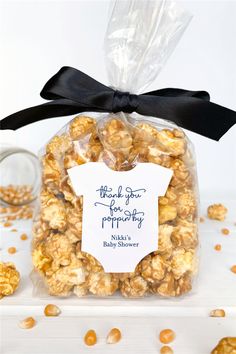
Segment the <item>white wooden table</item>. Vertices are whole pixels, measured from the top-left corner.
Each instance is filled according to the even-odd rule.
[[[15,295],[1,300],[1,307],[0,354],[67,354],[92,352],[96,353],[127,353],[131,354],[158,353],[161,345],[158,339],[158,332],[164,328],[172,328],[176,333],[176,338],[172,346],[175,352],[181,354],[208,354],[221,337],[228,336],[236,336],[236,275],[230,272],[230,267],[236,263],[236,201],[221,201],[229,210],[227,220],[223,222],[207,220],[200,224],[200,239],[201,243],[200,260],[200,273],[197,287],[194,293],[181,299],[161,299],[150,297],[138,300],[126,300],[120,297],[113,297],[109,299],[85,298],[79,299],[75,297],[64,299],[45,296],[41,298],[32,296],[32,284],[29,277],[32,267],[30,254],[31,232],[31,222],[27,221],[14,222],[14,226],[18,231],[12,232],[7,228],[1,227],[0,257],[4,261],[14,261],[21,274],[21,284]],[[122,330],[123,338],[119,344],[111,346],[105,343],[105,337],[111,327],[118,327]],[[83,343],[82,339],[86,331],[91,328],[96,329],[98,336],[98,344],[92,348],[87,348]],[[43,314],[44,305],[50,303],[54,303],[61,307],[62,313],[58,318],[46,318]],[[32,330],[21,330],[18,325],[19,321],[28,316],[33,316],[37,321],[37,325]],[[226,318],[209,318],[209,312],[216,308],[223,308],[226,312]],[[202,202],[202,215],[204,215],[208,204],[218,201],[214,199]],[[14,245],[18,251],[13,255],[8,255],[7,248]],[[226,236],[219,231],[224,227],[230,228],[230,235]],[[20,236],[25,231],[29,237],[28,241],[21,241]],[[214,251],[214,247],[219,242],[222,246],[221,252]]]

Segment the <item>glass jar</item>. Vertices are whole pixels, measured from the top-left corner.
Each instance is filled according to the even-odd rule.
[[[35,200],[38,193],[40,181],[39,162],[38,157],[31,152],[23,148],[6,144],[1,144],[0,151],[0,204],[7,206],[20,206],[28,204]]]

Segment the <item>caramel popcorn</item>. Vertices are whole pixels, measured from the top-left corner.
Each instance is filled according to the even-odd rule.
[[[0,299],[5,296],[7,296],[11,295],[15,292],[18,287],[20,279],[20,275],[16,268],[14,264],[9,262],[7,263],[0,262]]]
[[[163,279],[165,275],[167,269],[167,265],[165,263],[163,259],[160,255],[155,255],[153,256],[149,255],[143,259],[140,264],[140,272],[143,278],[149,282],[159,281]]]
[[[66,223],[66,212],[64,204],[61,200],[56,198],[53,194],[49,193],[46,191],[42,191],[41,196],[41,204],[42,210],[41,214],[42,220],[48,223],[50,228],[53,229],[62,231],[65,229]]]
[[[208,214],[208,218],[221,221],[224,221],[227,213],[228,211],[226,207],[224,205],[220,204],[212,204],[214,205],[210,205],[207,210]]]
[[[124,297],[141,297],[145,295],[145,294],[148,290],[148,284],[146,280],[142,277],[137,275],[137,276],[130,278],[128,278],[121,283],[120,291]]]
[[[110,296],[118,291],[125,297],[142,297],[149,293],[165,297],[173,297],[182,295],[190,291],[197,266],[196,257],[198,244],[197,221],[197,204],[195,166],[190,144],[183,131],[165,123],[167,128],[154,123],[147,118],[143,120],[136,120],[126,115],[126,120],[118,114],[103,114],[101,119],[96,120],[92,117],[80,114],[76,117],[60,132],[50,140],[42,153],[42,185],[40,197],[40,207],[33,224],[33,244],[32,257],[35,270],[39,272],[46,284],[49,294],[59,296],[67,296],[74,293],[77,297],[89,295],[104,296]],[[173,175],[165,195],[158,198],[157,211],[159,218],[159,228],[157,237],[156,250],[144,257],[137,265],[135,271],[128,273],[106,273],[101,263],[91,254],[82,251],[83,203],[83,197],[75,195],[67,170],[88,162],[103,162],[110,168],[116,171],[129,171],[139,163],[153,163],[173,170]]]
[[[173,251],[173,256],[171,262],[171,266],[173,274],[176,279],[178,279],[182,276],[188,271],[193,273],[195,269],[195,265],[194,254],[192,250],[187,251],[182,248],[180,248]]]
[[[235,354],[236,352],[236,337],[226,337],[221,339],[216,347],[212,350],[211,354]]]
[[[112,274],[106,273],[103,271],[95,273],[91,272],[88,277],[88,283],[89,291],[93,294],[100,296],[105,296],[112,295],[118,288],[118,281]]]
[[[84,116],[78,116],[74,118],[70,125],[69,130],[70,136],[72,139],[73,140],[77,140],[87,133],[89,133],[94,127],[96,123],[95,124],[95,120],[90,117]]]

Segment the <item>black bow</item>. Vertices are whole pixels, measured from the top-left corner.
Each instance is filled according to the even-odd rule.
[[[191,91],[180,89],[170,88],[158,90],[138,95],[131,94],[115,90],[100,83],[77,69],[69,67],[62,67],[57,74],[52,77],[46,84],[41,92],[41,97],[51,101],[47,103],[33,107],[28,108],[13,114],[5,118],[0,121],[1,129],[16,129],[31,123],[48,118],[61,116],[65,116],[87,111],[106,112],[118,112],[122,111],[128,113],[136,112],[144,116],[153,116],[174,122],[178,125],[189,130],[218,141],[236,122],[236,112],[211,102],[209,94],[204,91]]]

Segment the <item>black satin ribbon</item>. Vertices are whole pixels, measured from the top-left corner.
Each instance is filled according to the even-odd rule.
[[[175,88],[170,88],[162,89],[138,95],[131,94],[115,90],[100,83],[77,69],[70,67],[62,67],[46,84],[40,94],[42,98],[52,101],[37,106],[28,108],[13,114],[5,118],[0,121],[1,129],[17,129],[28,124],[41,120],[54,117],[65,116],[87,111],[106,112],[118,112],[122,111],[128,113],[136,112],[141,115],[157,117],[174,122],[181,127],[218,141],[236,122],[236,112],[211,102],[209,94],[205,91],[191,91]]]

